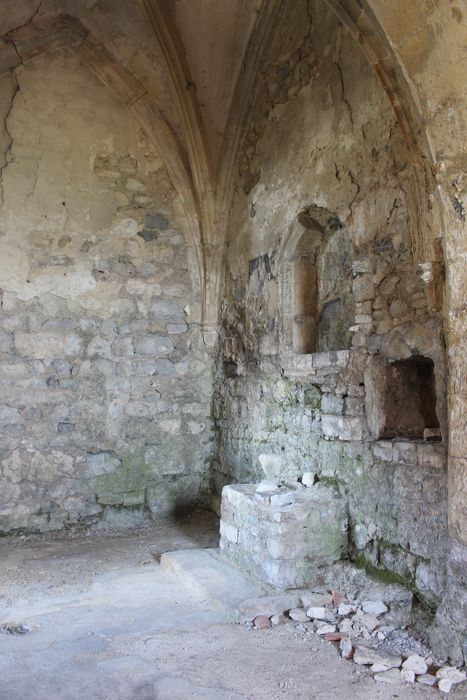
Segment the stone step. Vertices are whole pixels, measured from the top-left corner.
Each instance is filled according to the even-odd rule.
[[[207,601],[216,608],[223,610],[233,622],[239,622],[239,606],[244,600],[264,596],[270,589],[248,579],[234,567],[220,558],[217,549],[190,549],[163,553],[160,562],[163,569],[182,580],[189,589],[196,592],[202,599]]]

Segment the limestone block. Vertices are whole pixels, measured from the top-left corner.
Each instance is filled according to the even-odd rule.
[[[349,416],[361,416],[363,413],[363,402],[361,398],[348,397],[345,401],[345,408],[344,413]]]
[[[284,506],[292,506],[295,500],[295,493],[292,491],[285,491],[285,492],[273,494],[267,497],[272,507],[273,506],[277,507]],[[262,495],[264,494],[258,494],[257,497]]]
[[[71,333],[47,332],[40,332],[32,333],[18,332],[15,336],[15,346],[18,354],[44,359],[65,355],[66,356],[76,356],[80,355],[82,347],[82,340],[77,334]]]
[[[95,453],[88,453],[86,457],[86,472],[87,476],[92,477],[99,476],[105,474],[111,473],[121,465],[121,459],[116,454],[109,451],[102,451]]]
[[[169,320],[173,322],[178,321],[185,321],[185,314],[183,310],[176,302],[169,300],[160,300],[152,303],[150,307],[150,312],[151,316],[158,320]]]
[[[337,351],[332,351],[313,353],[312,360],[313,367],[318,370],[321,369],[325,369],[330,367],[341,368],[347,367],[350,357],[350,352],[347,350],[341,350]]]
[[[166,336],[148,335],[138,339],[135,343],[135,353],[143,355],[165,355],[170,353],[173,349],[173,344],[170,338]]]
[[[343,413],[344,404],[344,400],[340,397],[336,396],[332,394],[323,394],[321,402],[321,409],[323,413],[334,414],[339,415]]]
[[[181,429],[181,418],[167,418],[159,421],[158,427],[162,432],[167,433],[173,435],[179,434]]]
[[[424,674],[417,676],[416,681],[417,682],[421,684],[430,686],[434,686],[437,682],[436,677],[430,674]]]
[[[417,445],[411,442],[398,441],[393,442],[393,456],[394,462],[411,465],[409,464],[417,465]]]
[[[417,457],[418,465],[423,468],[445,469],[447,464],[447,456],[444,447],[431,444],[418,443],[417,446]]]
[[[326,621],[333,621],[335,616],[332,611],[324,607],[318,606],[309,606],[306,611],[307,615],[310,619]]]
[[[156,402],[142,401],[128,401],[124,407],[124,411],[127,416],[136,417],[144,417],[148,418],[152,417],[158,413],[160,409]]]
[[[321,422],[323,433],[325,437],[338,438],[341,440],[362,440],[363,427],[361,418],[330,415],[323,415]]]
[[[110,358],[112,354],[111,341],[107,338],[97,336],[91,340],[86,349],[86,355],[91,356],[101,356],[106,358]]]
[[[336,438],[339,437],[340,432],[342,424],[342,420],[340,416],[324,415],[323,414],[321,422],[323,433],[326,437],[332,437]]]
[[[374,297],[374,284],[372,275],[368,274],[364,274],[355,278],[352,286],[354,298],[356,302],[362,302],[370,300]]]
[[[373,453],[375,459],[387,462],[393,462],[393,443],[390,441],[379,441],[374,443],[372,447]]]

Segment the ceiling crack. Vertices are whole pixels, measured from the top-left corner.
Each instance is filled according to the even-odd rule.
[[[353,129],[354,125],[353,116],[351,106],[346,95],[345,91],[345,87],[342,69],[340,64],[341,62],[341,52],[342,48],[340,45],[339,50],[339,54],[337,59],[338,60],[334,62],[336,66],[337,70],[339,74],[341,89],[341,98],[348,110],[349,118]]]

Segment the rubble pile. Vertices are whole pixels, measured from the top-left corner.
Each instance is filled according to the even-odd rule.
[[[431,655],[428,649],[405,630],[409,624],[412,602],[412,593],[399,585],[387,585],[385,600],[371,597],[372,590],[381,591],[381,586],[368,586],[359,592],[343,594],[335,590],[295,591],[276,596],[265,597],[256,601],[247,601],[240,607],[240,621],[252,629],[262,630],[292,619],[300,631],[315,634],[334,644],[342,657],[370,670],[376,682],[391,684],[398,683],[417,683],[438,688],[442,693],[449,693],[453,687],[467,680],[466,672],[453,666],[443,665]]]

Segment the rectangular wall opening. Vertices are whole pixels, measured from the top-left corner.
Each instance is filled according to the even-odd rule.
[[[373,368],[366,376],[366,410],[371,431],[376,439],[422,439],[428,435],[439,435],[439,423],[436,411],[436,399],[434,369],[434,362],[429,358],[418,355],[407,359],[396,361],[390,364]]]

